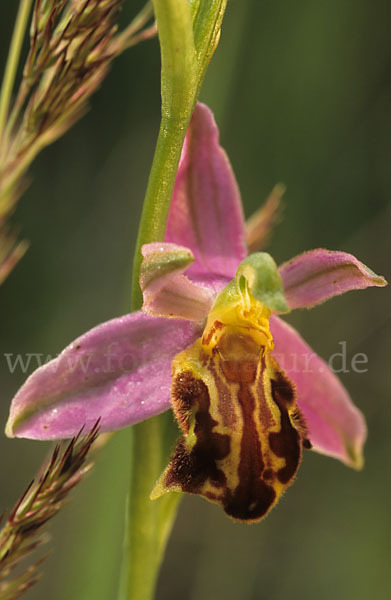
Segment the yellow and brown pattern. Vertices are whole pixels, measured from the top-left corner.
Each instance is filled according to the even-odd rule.
[[[175,357],[173,364],[172,404],[175,415],[183,434],[179,441],[168,466],[158,482],[152,494],[153,499],[168,491],[180,491],[198,494],[220,505],[231,518],[249,522],[261,520],[276,503],[283,492],[292,483],[301,460],[302,448],[310,446],[304,419],[297,406],[295,387],[271,355],[273,345],[268,323],[269,311],[252,297],[250,310],[238,305],[216,319],[216,311],[212,311],[202,338],[198,340],[189,348]]]

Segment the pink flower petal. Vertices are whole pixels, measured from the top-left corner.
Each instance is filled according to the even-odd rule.
[[[385,286],[388,282],[382,277],[377,275],[370,269],[350,254],[338,251],[331,251],[324,249],[316,249],[297,256],[280,266],[279,271],[284,283],[285,296],[291,309],[306,307],[310,308],[325,301],[334,296],[356,289],[361,289],[372,286]]]
[[[143,260],[140,273],[140,285],[143,292],[143,311],[155,316],[182,318],[198,322],[205,319],[214,301],[214,297],[211,290],[193,283],[181,273],[194,261],[191,251],[185,247],[170,243],[150,243],[142,247]]]
[[[88,431],[100,416],[102,432],[116,430],[140,421],[166,410],[170,407],[171,362],[175,354],[191,344],[200,334],[200,329],[189,322],[152,317],[138,312],[103,323],[75,340],[56,358],[34,372],[18,392],[13,400],[6,431],[9,436],[25,437],[35,439],[61,439],[73,436],[84,425]]]
[[[298,404],[305,416],[309,431],[309,438],[315,450],[322,453],[339,459],[348,465],[359,469],[362,465],[362,450],[366,435],[366,427],[363,415],[353,404],[345,388],[328,366],[304,341],[292,327],[282,320],[274,316],[270,322],[275,345],[274,355],[283,369],[296,384],[298,396]]]
[[[244,222],[239,191],[228,158],[219,144],[219,133],[211,111],[204,104],[197,104],[187,132],[178,171],[169,215],[165,240],[191,248],[196,261],[186,270],[189,278],[212,288],[216,292],[221,290],[234,276],[237,266],[246,255]]]

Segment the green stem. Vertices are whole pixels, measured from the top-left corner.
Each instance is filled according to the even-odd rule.
[[[154,9],[158,28],[162,62],[161,92],[162,96],[162,118],[154,157],[146,193],[135,252],[133,276],[132,309],[137,311],[142,304],[139,276],[141,261],[141,248],[144,244],[164,239],[167,219],[179,161],[185,135],[199,92],[206,69],[216,45],[227,0],[218,0],[212,4],[209,0],[200,0],[193,4],[185,0],[154,0]],[[152,600],[159,568],[181,494],[171,493],[153,501],[148,498],[154,484],[166,465],[174,441],[179,434],[171,413],[166,413],[132,427],[131,472],[124,554],[119,600]]]
[[[195,54],[190,10],[187,1],[167,0],[155,0],[154,5],[156,18],[158,23],[162,58],[162,118],[154,157],[147,188],[139,230],[134,262],[132,307],[134,311],[141,307],[142,297],[139,285],[139,273],[141,262],[141,248],[143,244],[164,239],[167,219],[180,155],[187,127],[196,99],[196,86],[194,80]],[[131,461],[131,472],[123,566],[119,596],[121,600],[150,600],[153,596],[160,564],[174,519],[180,495],[171,493],[153,502],[148,498],[155,482],[165,467],[173,442],[178,434],[172,415],[168,413],[141,423],[132,428]]]
[[[0,139],[2,138],[9,109],[10,101],[13,88],[21,50],[32,3],[32,0],[20,0],[17,16],[14,28],[6,66],[0,94]]]
[[[142,298],[139,283],[139,274],[141,262],[141,248],[143,244],[164,239],[167,218],[178,164],[185,134],[196,99],[197,84],[196,79],[196,55],[194,43],[190,8],[187,0],[154,0],[155,15],[158,25],[162,65],[161,93],[162,97],[162,118],[155,153],[147,187],[137,241],[133,268],[132,305],[134,311],[142,306]]]
[[[139,285],[139,274],[142,257],[141,248],[144,244],[164,239],[166,225],[175,177],[185,134],[191,114],[190,110],[184,119],[162,119],[154,157],[152,165],[137,239],[133,270],[132,303],[133,310],[142,306],[142,297]]]
[[[125,546],[119,600],[150,600],[153,596],[159,569],[180,498],[180,494],[172,493],[152,502],[149,497],[153,485],[166,465],[173,438],[177,437],[178,433],[171,414],[164,414],[132,427],[131,450],[131,486],[128,498]]]

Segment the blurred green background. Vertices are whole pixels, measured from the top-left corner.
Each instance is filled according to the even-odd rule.
[[[271,241],[270,251],[279,262],[309,248],[321,246],[351,252],[389,279],[391,171],[391,48],[389,0],[299,0],[295,2],[264,0],[232,0],[229,4],[218,49],[210,67],[201,97],[215,112],[224,145],[235,169],[247,216],[258,207],[278,180],[287,184],[284,218]],[[339,342],[346,341],[348,358],[361,351],[368,355],[368,372],[340,375],[369,422],[365,469],[357,474],[332,459],[306,452],[297,481],[266,520],[255,526],[232,524],[218,508],[198,498],[184,498],[159,579],[157,600],[275,600],[289,596],[290,600],[365,600],[390,598],[391,538],[390,507],[390,294],[388,290],[372,289],[343,296],[311,312],[301,311],[288,318],[325,359],[340,349]],[[31,183],[13,218],[31,244],[30,250],[0,290],[1,315],[0,372],[1,387],[1,423],[5,423],[10,399],[25,377],[20,370],[10,373],[4,353],[57,353],[73,338],[100,322],[125,312],[129,306],[131,258],[159,121],[159,48],[155,39],[130,50],[117,60],[102,88],[93,98],[91,110],[67,135],[39,157],[31,170]],[[128,432],[124,431],[96,458],[96,467],[51,527],[53,552],[46,565],[44,579],[25,596],[31,600],[115,600],[122,539],[124,500],[128,476]],[[10,507],[33,476],[50,445],[22,440],[9,440],[0,437],[0,510]],[[1,3],[0,51],[4,63],[17,2]],[[143,3],[125,0],[121,22],[127,23]]]

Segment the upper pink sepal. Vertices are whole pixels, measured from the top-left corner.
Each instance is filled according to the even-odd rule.
[[[87,432],[100,417],[101,432],[117,430],[160,413],[170,408],[171,362],[178,349],[191,344],[200,334],[200,329],[188,321],[172,320],[154,317],[138,312],[100,324],[74,341],[56,358],[34,372],[20,389],[13,399],[6,431],[7,435],[41,440],[62,439],[74,436],[84,424]]]
[[[352,255],[341,251],[332,251],[324,249],[316,249],[297,256],[280,266],[279,271],[283,281],[286,298],[291,309],[306,307],[310,308],[325,301],[334,296],[356,289],[361,289],[372,286],[384,286],[388,283],[384,278],[376,274]]]
[[[308,346],[295,329],[276,316],[272,316],[270,323],[275,346],[274,355],[282,368],[296,385],[298,404],[305,417],[309,432],[309,438],[315,450],[322,453],[339,459],[349,466],[356,468],[361,468],[363,463],[362,454],[363,445],[366,438],[366,425],[363,415],[353,404],[346,390],[340,381],[325,362]]]
[[[214,301],[212,290],[193,283],[181,273],[194,261],[192,253],[188,248],[170,243],[148,243],[141,248],[143,259],[140,272],[140,284],[143,294],[143,311],[156,316],[187,319],[192,321],[199,322],[205,319]]]
[[[220,291],[234,276],[237,266],[246,256],[245,233],[244,220],[238,187],[227,156],[219,144],[219,132],[210,109],[203,104],[197,103],[187,131],[174,189],[168,220],[165,241],[177,243],[191,249],[195,259],[194,263],[189,266],[187,274],[190,279],[212,288],[216,292]]]

